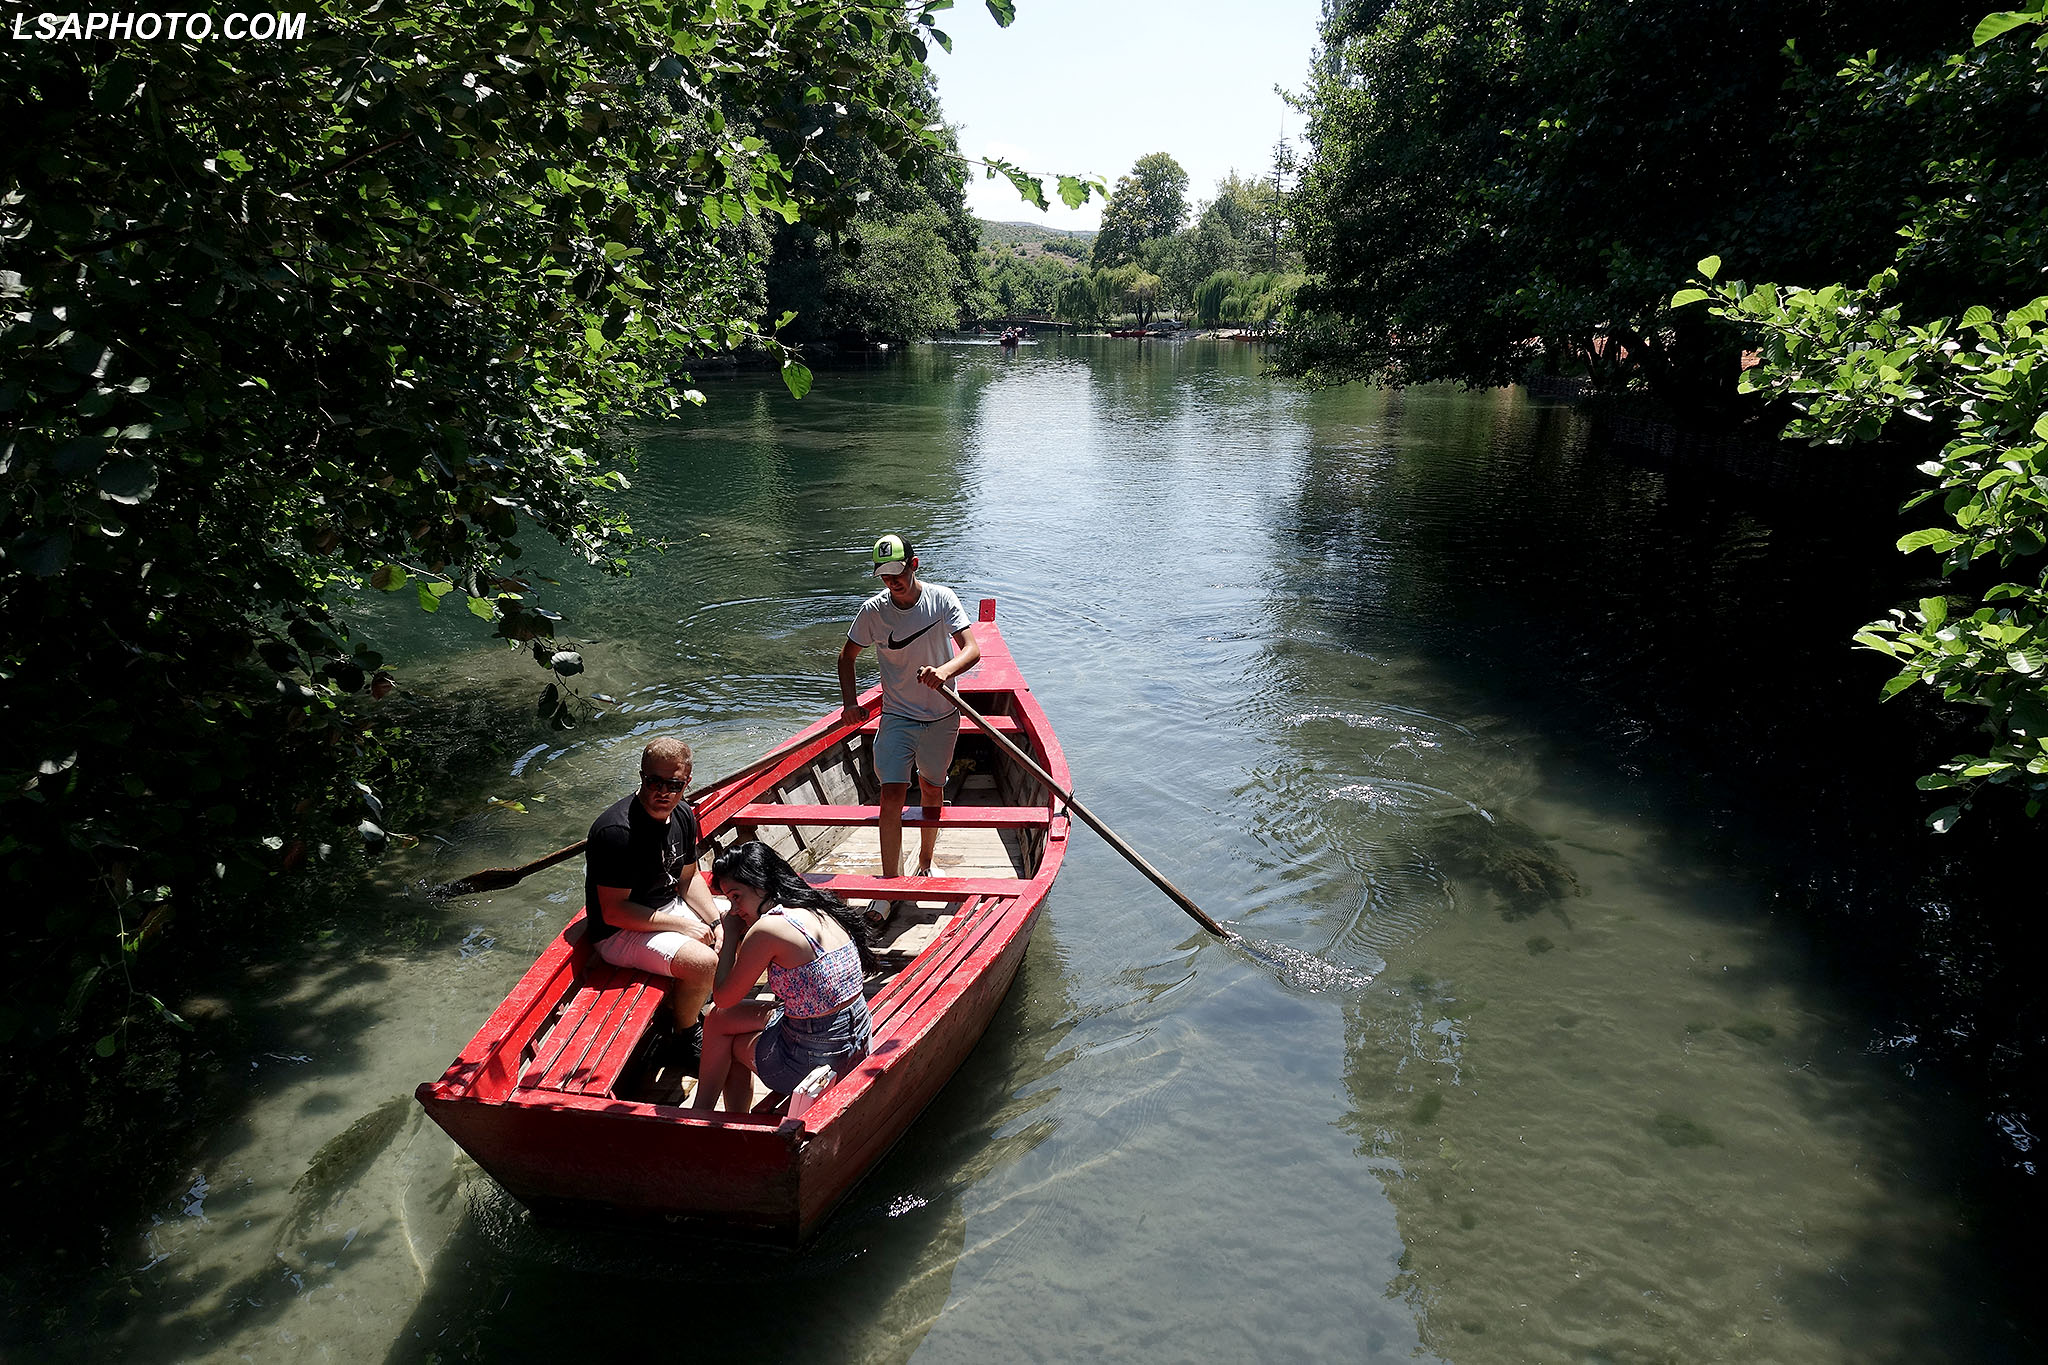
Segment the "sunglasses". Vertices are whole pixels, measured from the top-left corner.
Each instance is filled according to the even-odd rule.
[[[659,792],[680,794],[688,790],[688,778],[665,778],[642,772],[642,783],[649,788]]]

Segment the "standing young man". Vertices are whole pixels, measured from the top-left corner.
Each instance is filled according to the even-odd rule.
[[[886,588],[862,603],[837,661],[844,715],[849,720],[859,718],[854,664],[862,648],[876,648],[882,681],[881,719],[875,750],[881,812],[879,833],[883,877],[901,876],[902,813],[914,769],[925,811],[935,814],[941,807],[958,731],[959,715],[936,688],[976,665],[981,656],[962,603],[950,587],[917,580],[919,563],[908,540],[891,533],[878,539],[871,552],[872,570]],[[915,876],[930,876],[938,832],[936,824],[920,831],[920,855]],[[877,906],[883,919],[894,906],[891,901]]]

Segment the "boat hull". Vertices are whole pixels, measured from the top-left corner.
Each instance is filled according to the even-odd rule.
[[[804,1241],[921,1114],[979,1042],[1020,968],[1040,907],[1033,904],[993,930],[1001,939],[984,946],[992,956],[932,1018],[877,1043],[870,1078],[828,1122],[812,1127],[581,1097],[560,1097],[544,1102],[498,1101],[446,1093],[438,1082],[421,1086],[417,1095],[429,1114],[505,1190],[542,1217],[562,1221],[627,1221],[704,1226],[787,1244]]]

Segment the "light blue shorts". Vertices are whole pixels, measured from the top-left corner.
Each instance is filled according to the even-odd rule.
[[[959,732],[959,718],[951,715],[929,722],[920,722],[885,711],[880,720],[875,749],[877,779],[882,785],[909,784],[914,766],[922,781],[944,788]]]

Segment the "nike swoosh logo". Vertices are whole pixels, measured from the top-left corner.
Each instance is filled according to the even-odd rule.
[[[938,621],[933,621],[923,628],[902,640],[898,640],[892,636],[887,640],[887,647],[893,650],[900,650],[906,648],[912,643],[939,623]]]

